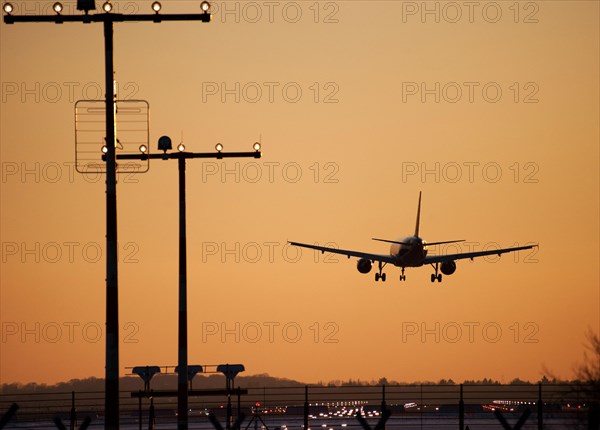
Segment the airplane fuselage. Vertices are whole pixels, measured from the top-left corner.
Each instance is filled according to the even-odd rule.
[[[394,265],[400,267],[419,267],[423,265],[423,262],[427,254],[427,247],[426,243],[422,238],[412,235],[414,236],[408,236],[397,240],[403,243],[395,243],[390,246],[390,255],[395,258]]]

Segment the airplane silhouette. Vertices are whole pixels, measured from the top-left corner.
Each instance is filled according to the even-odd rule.
[[[435,273],[431,275],[431,282],[442,282],[442,275],[452,275],[456,269],[455,260],[480,257],[490,255],[500,255],[504,253],[530,249],[539,246],[536,244],[509,248],[472,252],[443,255],[427,256],[428,246],[461,242],[465,240],[456,240],[426,243],[419,235],[421,200],[421,193],[419,194],[416,223],[414,235],[395,240],[372,238],[374,240],[392,244],[389,254],[376,254],[325,247],[290,241],[290,245],[318,250],[323,253],[327,252],[345,255],[349,258],[358,257],[357,270],[361,273],[365,274],[370,272],[374,263],[378,262],[378,273],[375,273],[375,281],[385,282],[386,274],[382,272],[387,263],[401,268],[400,282],[407,279],[404,273],[406,267],[420,267],[429,263],[434,269]]]

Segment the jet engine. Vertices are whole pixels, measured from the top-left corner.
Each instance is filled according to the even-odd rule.
[[[445,275],[450,275],[454,273],[456,269],[456,263],[453,261],[447,261],[442,263],[440,268],[441,272]]]
[[[357,265],[357,269],[360,273],[365,274],[369,273],[370,272],[372,268],[372,264],[370,260],[365,258],[362,258],[358,260]]]

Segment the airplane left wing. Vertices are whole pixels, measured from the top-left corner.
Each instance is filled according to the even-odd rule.
[[[326,247],[301,243],[290,241],[287,242],[294,246],[302,247],[317,250],[323,252],[321,253],[327,252],[344,255],[348,257],[348,258],[352,257],[363,258],[373,261],[382,262],[387,263],[394,264],[395,259],[390,255],[376,254],[366,253],[358,251],[346,250]]]
[[[497,255],[499,256],[504,253],[512,252],[522,250],[531,249],[538,246],[536,243],[535,245],[531,245],[509,248],[474,252],[454,254],[443,255],[433,256],[426,256],[422,264],[432,264],[455,260],[464,259],[468,258],[471,259],[484,256],[491,255]]]

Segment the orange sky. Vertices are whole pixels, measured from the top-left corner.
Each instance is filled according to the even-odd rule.
[[[248,373],[265,373],[307,381],[386,378],[401,381],[495,378],[507,382],[514,378],[539,380],[545,367],[564,378],[573,377],[573,365],[582,359],[587,326],[599,330],[599,6],[597,2],[427,2],[427,11],[421,2],[216,2],[213,23],[116,24],[115,61],[120,98],[148,99],[151,111],[150,146],[166,133],[192,151],[210,151],[218,141],[228,150],[247,150],[262,135],[263,159],[187,162],[189,363],[244,362]],[[103,34],[99,25],[0,24],[0,28],[1,92],[0,110],[1,197],[0,382],[53,382],[104,374],[105,199],[103,179],[74,173],[74,101],[103,96]],[[177,166],[155,159],[146,175],[121,175],[118,186],[119,274],[122,375],[134,365],[174,365],[177,361]],[[399,270],[388,267],[385,285],[357,272],[355,260],[325,256],[284,247],[287,240],[336,244],[340,247],[385,253],[389,248],[370,237],[394,238],[413,233],[418,191],[423,191],[421,234],[428,241],[467,239],[461,250],[539,242],[539,252],[458,262],[457,272],[439,284],[429,283],[431,268],[407,269],[407,282],[398,282]],[[14,1],[17,12],[45,14],[52,2]],[[198,12],[197,1],[163,1],[165,12]],[[122,13],[148,13],[150,2],[113,1]],[[70,12],[76,2],[64,2]]]

